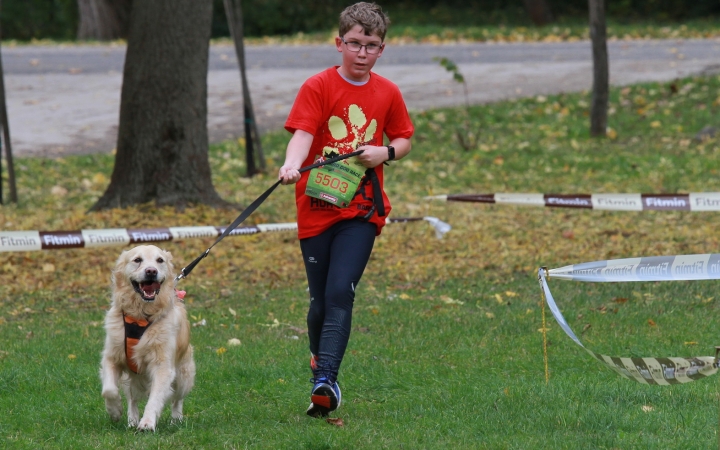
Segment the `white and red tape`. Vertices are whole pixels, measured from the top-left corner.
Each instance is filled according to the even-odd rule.
[[[599,354],[585,347],[572,330],[559,309],[548,286],[547,279],[558,279],[591,282],[671,281],[720,279],[720,254],[700,254],[631,258],[583,263],[548,270],[542,267],[537,274],[543,297],[557,322],[568,336],[596,359],[624,377],[644,384],[659,385],[680,384],[702,379],[718,372],[718,361],[712,356],[689,357],[666,357],[662,358],[650,357],[613,357]]]
[[[604,194],[554,194],[532,193],[500,193],[478,194],[451,194],[425,197],[426,200],[437,200],[461,202],[470,202],[494,204],[506,204],[532,206],[578,208],[604,210],[635,211],[655,210],[668,211],[672,210],[683,211],[720,211],[720,192],[707,192],[703,193],[665,194],[614,193]]]
[[[62,231],[0,231],[0,252],[11,252],[118,246],[133,244],[141,244],[198,238],[216,238],[224,232],[226,227],[208,226],[197,226],[193,227],[144,228],[130,229],[121,228]],[[276,231],[297,231],[297,223],[262,224],[235,228],[229,235],[248,235]],[[437,237],[441,238],[450,229],[449,225],[433,217],[420,217],[416,218],[388,218],[387,223],[400,223],[424,220],[430,223],[434,227]]]

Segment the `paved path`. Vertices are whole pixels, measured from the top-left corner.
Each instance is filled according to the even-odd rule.
[[[2,49],[11,136],[15,155],[55,155],[112,151],[116,143],[122,73],[125,50],[122,46],[18,46]],[[482,103],[524,96],[579,91],[590,88],[593,79],[590,42],[567,43],[416,45],[389,46],[374,68],[378,73],[391,79],[401,88],[409,108],[415,110],[463,104],[465,100],[462,88],[431,58],[443,55],[456,62],[467,81],[471,103]],[[323,69],[339,62],[339,56],[332,45],[309,46],[251,46],[246,49],[249,81],[259,126],[263,131],[281,128],[299,87],[306,78]],[[665,81],[700,73],[720,73],[720,39],[609,42],[611,84],[622,85],[643,81]],[[213,45],[211,50],[208,103],[208,124],[211,143],[242,135],[242,98],[239,75],[233,47],[229,45]]]

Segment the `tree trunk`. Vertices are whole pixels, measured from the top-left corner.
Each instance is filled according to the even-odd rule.
[[[550,23],[554,20],[549,4],[547,0],[524,0],[525,7],[533,23],[537,26],[543,26]]]
[[[607,114],[609,90],[609,70],[607,46],[605,12],[604,9],[604,0],[589,0],[590,24],[590,34],[592,43],[593,61],[593,87],[591,107],[591,123],[590,132],[591,136],[605,136],[607,128]]]
[[[109,40],[122,38],[126,38],[128,33],[128,25],[132,0],[78,0],[79,24],[77,38],[82,39]]]
[[[2,187],[3,183],[2,176],[2,144],[4,139],[7,163],[8,179],[10,202],[17,204],[18,202],[13,156],[10,137],[9,122],[7,110],[4,81],[4,72],[2,64],[2,59],[0,56],[0,124],[2,127],[2,135],[0,138],[0,204],[3,204],[3,198]]]
[[[119,130],[115,164],[109,188],[91,210],[115,208],[155,201],[158,206],[169,205],[181,208],[189,204],[200,203],[218,207],[232,206],[220,198],[212,185],[208,154],[207,113],[207,79],[212,10],[212,0],[155,0],[136,2],[132,10],[121,97]]]
[[[243,93],[245,132],[247,176],[250,177],[265,170],[265,160],[260,137],[258,131],[248,83],[247,80],[244,49],[244,36],[243,17],[241,0],[224,0],[224,6],[230,31],[233,38],[240,71],[242,89]],[[257,169],[255,162],[255,147],[257,150],[257,155],[260,169]]]

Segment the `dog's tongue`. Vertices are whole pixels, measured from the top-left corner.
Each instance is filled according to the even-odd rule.
[[[147,297],[149,297],[154,296],[156,291],[160,290],[160,283],[158,282],[155,282],[151,283],[141,283],[140,287]]]

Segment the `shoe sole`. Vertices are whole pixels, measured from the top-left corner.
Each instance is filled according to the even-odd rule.
[[[320,386],[311,396],[311,404],[307,411],[307,415],[314,417],[323,417],[328,416],[330,412],[334,411],[338,408],[339,404],[334,392],[330,386]]]
[[[329,411],[325,408],[319,407],[320,406],[313,404],[315,403],[311,403],[306,412],[308,416],[312,417],[317,418],[327,417],[329,415]]]

